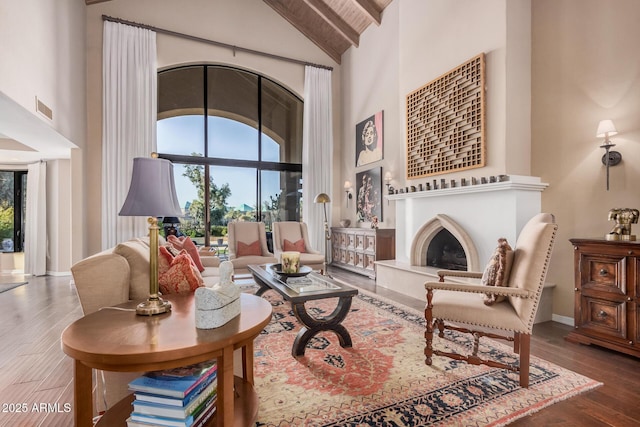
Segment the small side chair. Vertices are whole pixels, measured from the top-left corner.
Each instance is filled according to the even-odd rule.
[[[524,227],[519,235],[514,250],[510,273],[505,286],[497,287],[470,283],[446,282],[444,277],[481,278],[484,273],[443,270],[437,272],[441,281],[425,283],[427,302],[425,310],[426,326],[425,338],[426,344],[424,351],[426,364],[431,366],[433,355],[442,356],[476,365],[481,364],[505,369],[519,373],[519,384],[526,389],[529,385],[530,341],[535,317],[542,293],[557,230],[557,225],[552,214],[542,213],[533,217]],[[438,337],[444,338],[444,329],[473,334],[474,339],[473,350],[468,355],[435,350],[433,346],[433,338],[435,328],[439,330]],[[495,360],[485,359],[478,355],[479,341],[481,337],[506,340],[513,343],[513,352],[519,355],[519,364],[515,365],[503,363]],[[486,305],[484,299],[486,293],[504,297],[503,301],[497,302],[491,305]]]
[[[295,250],[300,252],[300,261],[301,265],[307,266],[315,270],[320,270],[324,268],[325,258],[319,251],[313,249],[310,242],[306,223],[294,221],[286,221],[282,222],[273,222],[273,240],[275,257],[279,260],[282,252],[288,250]],[[296,248],[285,248],[285,240],[289,241],[288,245],[295,244]]]

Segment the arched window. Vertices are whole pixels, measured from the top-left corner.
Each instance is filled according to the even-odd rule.
[[[226,224],[235,219],[264,221],[269,231],[273,221],[301,220],[302,139],[303,101],[285,88],[263,76],[242,70],[223,66],[199,65],[175,68],[162,71],[158,73],[158,112],[157,135],[159,156],[173,161],[177,194],[184,212],[179,231],[192,237],[199,243],[210,245],[210,239],[222,238],[226,231]]]

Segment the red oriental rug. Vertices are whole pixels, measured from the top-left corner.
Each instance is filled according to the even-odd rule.
[[[288,304],[272,290],[263,295],[273,304],[273,320],[255,342],[255,383],[260,402],[257,426],[426,426],[430,425],[453,426],[500,426],[602,384],[532,356],[530,389],[519,387],[518,374],[484,366],[474,366],[434,355],[434,366],[424,365],[424,319],[422,313],[362,291],[353,301],[352,308],[344,323],[353,340],[353,348],[341,348],[334,333],[324,333],[314,338],[308,345],[305,356],[297,358],[291,356],[292,345],[299,326]],[[508,346],[486,339],[480,350],[496,358],[516,362]],[[434,339],[435,346],[459,349],[472,344],[463,334],[449,331],[445,339]],[[318,315],[329,314],[336,303],[336,299],[315,302],[311,305]]]

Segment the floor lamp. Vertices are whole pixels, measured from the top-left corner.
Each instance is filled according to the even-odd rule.
[[[331,201],[329,196],[325,193],[320,193],[314,198],[314,203],[320,203],[323,205],[324,215],[325,244],[324,274],[327,274],[327,264],[329,253],[329,241],[331,237],[329,229],[326,204]]]
[[[149,298],[136,306],[136,313],[140,315],[153,315],[168,312],[171,308],[170,302],[162,300],[159,296],[158,271],[158,224],[157,217],[171,217],[182,216],[175,188],[172,162],[167,160],[154,157],[150,158],[134,158],[132,178],[128,194],[119,214],[121,216],[148,216],[149,230],[150,262],[150,273]]]

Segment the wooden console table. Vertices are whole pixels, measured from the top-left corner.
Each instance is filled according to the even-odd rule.
[[[138,316],[133,312],[106,308],[81,318],[66,328],[62,335],[62,350],[74,360],[74,419],[76,427],[91,427],[93,411],[92,392],[92,368],[109,371],[134,372],[158,370],[183,366],[216,358],[218,365],[218,382],[217,411],[211,425],[223,426],[240,425],[253,425],[257,416],[258,400],[253,385],[253,341],[271,320],[272,307],[268,302],[256,296],[241,294],[241,314],[220,328],[206,330],[195,328],[194,295],[170,295],[163,297],[172,302],[172,312],[154,316]],[[132,409],[130,404],[134,396],[129,395],[108,411],[101,419],[97,426],[125,426]],[[234,377],[233,352],[241,347],[243,354],[243,378]],[[122,308],[135,308],[136,303],[132,302],[118,306]]]
[[[375,262],[381,260],[389,260],[395,258],[395,229],[340,228],[332,227],[331,232],[332,256],[332,265],[344,269],[376,279]]]

